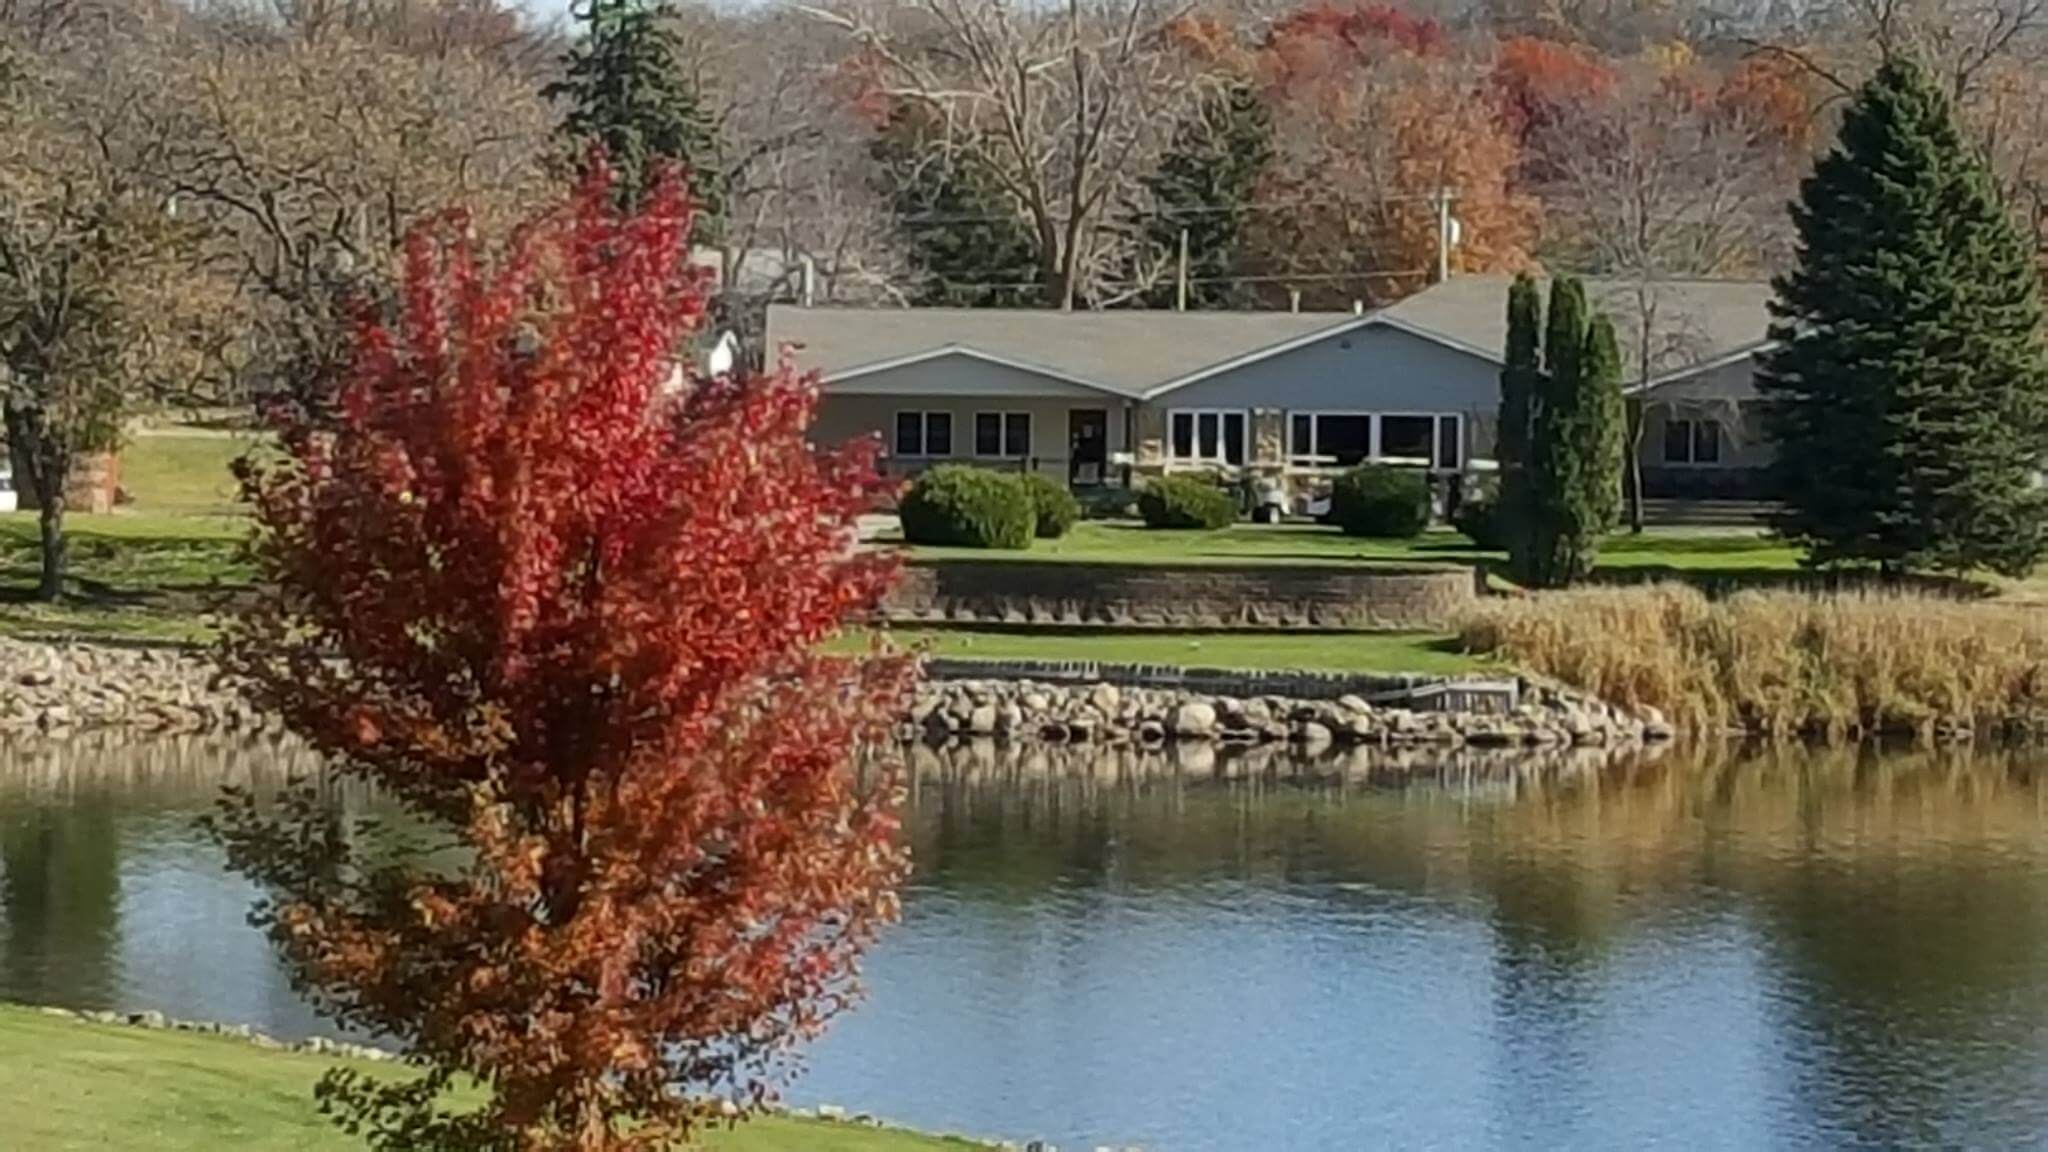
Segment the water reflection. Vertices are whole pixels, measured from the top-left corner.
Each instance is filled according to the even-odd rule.
[[[1652,763],[1591,756],[1542,763],[1481,754],[1355,755],[1304,763],[1281,756],[981,747],[912,756],[906,829],[919,866],[902,925],[872,959],[871,1001],[820,1044],[793,1097],[851,1104],[919,1125],[1058,1141],[1201,1149],[1409,1147],[1849,1147],[2042,1145],[2048,1123],[2048,758],[1987,754],[1779,754],[1717,763],[1678,753]],[[133,745],[83,739],[62,745],[0,746],[0,996],[251,1021],[288,1034],[316,1028],[241,917],[250,895],[189,826],[223,777],[259,785],[311,766],[303,755],[261,744],[189,740]]]

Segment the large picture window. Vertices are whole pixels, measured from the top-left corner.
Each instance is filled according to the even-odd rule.
[[[1462,466],[1463,419],[1456,413],[1344,413],[1300,411],[1289,413],[1289,457],[1322,465],[1348,468],[1368,461],[1395,460],[1414,462],[1443,471]]]
[[[1663,458],[1666,464],[1689,465],[1714,465],[1721,461],[1721,432],[1719,423],[1711,420],[1673,419],[1665,423]]]
[[[900,457],[943,457],[952,455],[952,415],[948,412],[914,411],[898,411],[895,418],[894,455]]]
[[[975,417],[975,441],[974,452],[976,456],[1018,458],[1030,456],[1032,446],[1032,429],[1031,414],[1022,412],[978,412]]]
[[[1434,466],[1433,450],[1436,438],[1434,417],[1413,415],[1389,415],[1380,417],[1380,445],[1377,458]]]
[[[1175,462],[1191,462],[1241,466],[1247,461],[1248,416],[1243,410],[1171,410],[1168,414],[1168,455]]]

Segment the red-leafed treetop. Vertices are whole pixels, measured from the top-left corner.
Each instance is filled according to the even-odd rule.
[[[805,442],[817,386],[789,369],[708,380],[681,366],[683,342],[703,316],[703,293],[687,261],[687,196],[666,179],[630,218],[614,214],[599,170],[562,210],[531,223],[494,263],[476,251],[459,217],[415,230],[394,315],[359,323],[351,371],[330,412],[279,412],[282,458],[244,469],[265,595],[225,648],[260,699],[346,771],[399,802],[432,844],[336,823],[310,794],[292,793],[277,818],[245,796],[230,797],[217,824],[234,863],[266,886],[265,919],[301,988],[341,1022],[394,1035],[430,1074],[413,1086],[387,1087],[338,1071],[322,1087],[327,1106],[389,1147],[613,1150],[663,1147],[728,1100],[756,1106],[800,1043],[849,1001],[858,953],[890,915],[904,860],[893,844],[892,796],[856,788],[849,759],[899,703],[910,669],[898,658],[822,656],[817,644],[880,598],[894,574],[888,558],[854,550],[855,520],[882,490],[871,443],[824,451]],[[488,1089],[482,1111],[453,1116],[435,1096],[464,1074]]]

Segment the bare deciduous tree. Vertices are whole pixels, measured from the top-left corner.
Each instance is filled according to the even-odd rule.
[[[165,183],[184,206],[217,227],[252,303],[252,387],[317,386],[336,362],[334,310],[348,294],[374,291],[390,271],[403,235],[419,216],[461,206],[484,235],[498,234],[546,194],[552,183],[546,166],[552,119],[534,84],[511,64],[465,51],[421,54],[343,29],[317,37],[200,27],[176,46],[169,98],[158,105],[168,146],[162,160]]]
[[[158,57],[128,29],[105,25],[90,29],[41,26],[32,48],[0,31],[0,398],[13,473],[38,505],[42,556],[39,595],[51,601],[64,595],[66,493],[76,461],[116,446],[128,418],[175,384],[201,370],[199,359],[210,346],[203,334],[223,311],[200,266],[196,229],[173,215],[151,175],[165,142],[143,113],[161,80]]]
[[[1198,95],[1163,33],[1188,10],[1175,0],[1068,0],[1057,9],[1020,8],[990,0],[920,0],[890,7],[849,5],[805,10],[854,37],[883,99],[917,101],[935,110],[947,127],[946,146],[963,151],[984,167],[1016,202],[1037,238],[1041,281],[1047,298],[1067,307],[1099,297],[1126,262],[1108,225],[1115,206],[1131,197],[1183,102]]]
[[[1551,179],[1543,190],[1556,247],[1576,268],[1627,282],[1628,315],[1618,317],[1634,361],[1624,367],[1634,387],[1645,386],[1670,366],[1696,357],[1699,321],[1678,311],[1663,286],[1674,279],[1754,274],[1769,266],[1788,229],[1783,206],[1796,177],[1796,158],[1783,155],[1772,132],[1737,108],[1714,102],[1680,78],[1656,67],[1642,67],[1623,77],[1612,96],[1571,107],[1536,139]],[[1630,404],[1627,500],[1631,528],[1642,527],[1641,407]]]

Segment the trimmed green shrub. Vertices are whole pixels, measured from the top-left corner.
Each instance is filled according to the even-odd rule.
[[[1229,494],[1211,482],[1186,476],[1166,475],[1149,480],[1140,492],[1137,503],[1140,515],[1147,527],[1157,529],[1221,529],[1237,520],[1237,506]]]
[[[1032,496],[1020,476],[962,465],[942,465],[917,476],[900,501],[898,510],[905,540],[913,544],[1013,550],[1028,549],[1037,526]]]
[[[1428,526],[1431,508],[1428,480],[1422,471],[1367,464],[1341,475],[1333,484],[1329,518],[1345,535],[1376,538],[1410,538],[1421,534]]]
[[[1035,535],[1041,539],[1056,539],[1065,535],[1081,517],[1081,507],[1077,499],[1067,487],[1039,473],[1028,473],[1021,478],[1034,508],[1036,520]]]
[[[1480,548],[1501,551],[1508,549],[1508,527],[1503,506],[1497,497],[1475,497],[1465,500],[1452,519],[1453,527]]]

